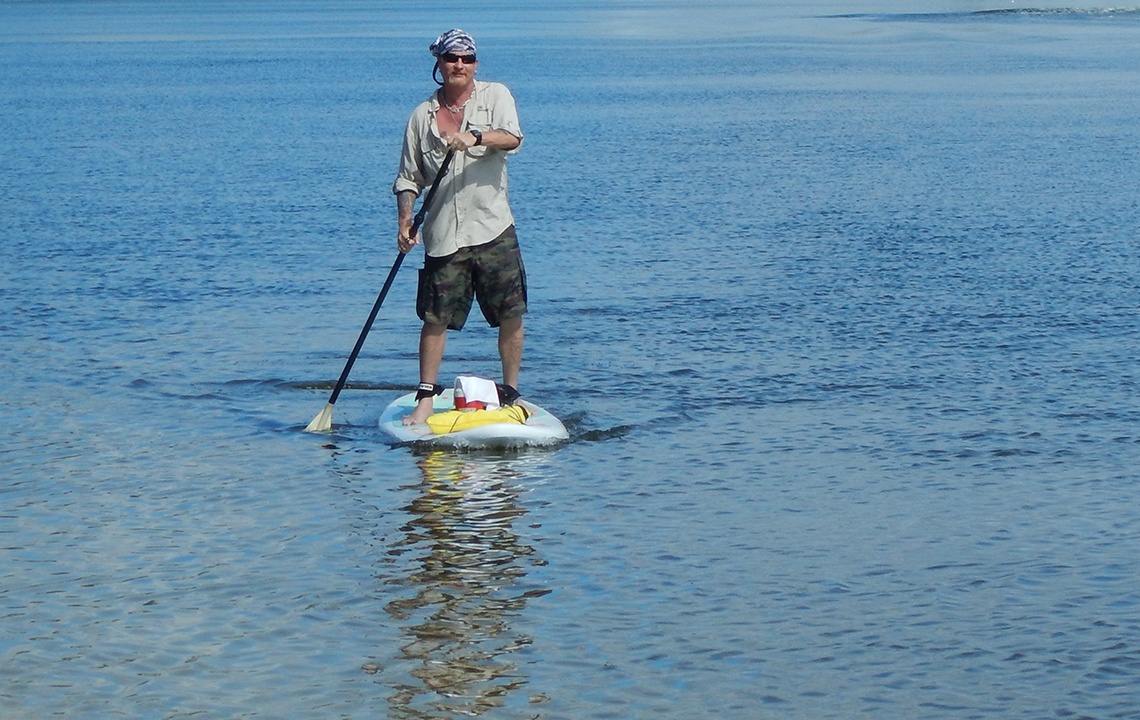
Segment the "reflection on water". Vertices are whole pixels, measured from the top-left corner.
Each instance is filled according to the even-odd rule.
[[[549,589],[526,589],[521,582],[528,565],[540,564],[533,547],[522,541],[514,528],[526,512],[519,502],[519,484],[526,458],[461,455],[436,451],[418,459],[423,476],[420,494],[405,508],[411,517],[389,550],[388,557],[408,557],[406,571],[388,581],[406,588],[409,593],[385,605],[388,613],[402,624],[399,658],[411,677],[394,683],[395,692],[389,697],[392,718],[449,718],[456,714],[475,717],[505,704],[509,694],[518,693],[528,681],[511,655],[531,643],[529,637],[512,629],[510,621],[524,609],[528,598],[546,594]],[[542,700],[532,692],[529,702]]]

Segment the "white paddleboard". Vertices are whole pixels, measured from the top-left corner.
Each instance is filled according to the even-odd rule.
[[[569,434],[559,419],[544,409],[528,401],[520,399],[516,402],[531,414],[525,423],[492,423],[445,434],[436,435],[427,424],[404,425],[402,421],[416,407],[415,392],[398,398],[386,407],[379,421],[380,427],[398,441],[436,446],[468,448],[503,448],[556,445],[569,440]],[[453,389],[448,389],[434,399],[433,405],[435,413],[454,409]]]

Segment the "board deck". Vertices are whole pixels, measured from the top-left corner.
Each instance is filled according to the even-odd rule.
[[[569,434],[559,419],[544,409],[526,400],[517,401],[531,413],[526,423],[492,423],[438,436],[424,423],[413,425],[404,425],[402,421],[405,416],[411,413],[416,404],[415,393],[408,393],[389,404],[380,417],[379,426],[398,441],[444,447],[483,448],[503,448],[557,445],[569,440]],[[433,406],[436,413],[454,409],[453,389],[448,389],[434,399]]]

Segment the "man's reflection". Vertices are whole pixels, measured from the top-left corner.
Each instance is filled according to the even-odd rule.
[[[417,461],[423,473],[421,493],[406,509],[412,519],[401,529],[404,535],[391,546],[388,555],[423,554],[413,560],[411,573],[390,581],[406,587],[411,593],[386,605],[387,612],[401,622],[411,622],[401,631],[405,641],[398,657],[414,664],[409,671],[419,682],[400,683],[390,697],[393,718],[450,718],[456,715],[477,716],[504,704],[511,693],[516,693],[515,702],[524,702],[518,692],[527,682],[510,654],[530,643],[530,638],[511,629],[510,620],[521,612],[528,597],[546,594],[547,590],[526,591],[521,581],[526,574],[525,565],[538,564],[534,549],[522,542],[512,527],[526,513],[518,503],[521,457],[467,456],[435,451]],[[527,717],[535,717],[532,705]]]

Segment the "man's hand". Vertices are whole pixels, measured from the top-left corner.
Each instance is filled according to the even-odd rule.
[[[405,254],[409,252],[415,245],[419,244],[420,238],[418,233],[413,237],[409,236],[410,227],[408,228],[401,228],[398,233],[398,249],[400,253]]]
[[[446,145],[448,149],[457,152],[464,152],[470,148],[475,146],[476,142],[475,136],[469,132],[461,132],[446,137]]]

